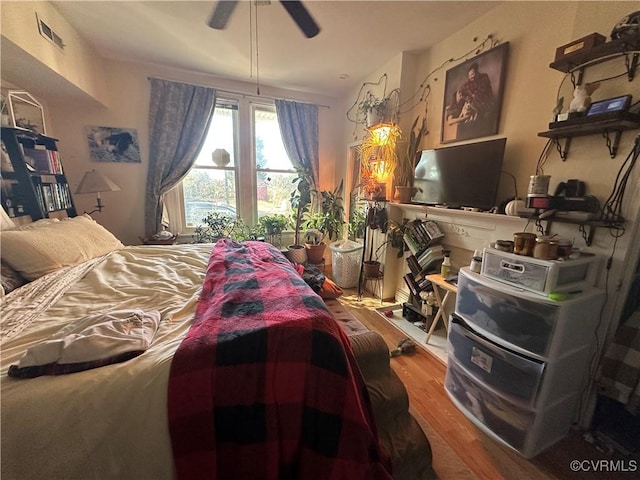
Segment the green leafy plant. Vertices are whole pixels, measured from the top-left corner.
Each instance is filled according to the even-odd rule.
[[[358,109],[366,115],[367,112],[372,111],[381,116],[385,115],[388,103],[388,98],[379,99],[369,91],[365,95],[362,101],[358,103]]]
[[[233,217],[215,212],[211,212],[202,219],[202,224],[195,227],[193,238],[194,243],[212,243],[222,238],[230,238],[237,241],[254,240],[259,237],[259,230],[248,226],[240,217]]]
[[[306,211],[303,215],[302,227],[308,230],[316,230],[321,232],[330,240],[336,239],[341,236],[345,215],[342,196],[343,190],[343,181],[332,191],[313,191],[314,199],[312,211]]]
[[[290,197],[290,201],[292,208],[292,222],[294,226],[294,245],[300,245],[300,231],[302,227],[303,216],[304,212],[308,210],[311,202],[311,189],[312,181],[311,172],[305,169],[297,169],[297,176],[293,181],[295,188],[292,192]]]
[[[265,215],[259,218],[258,223],[258,227],[259,231],[266,235],[280,235],[286,229],[290,226],[291,222],[290,218],[282,214],[272,214],[270,215]]]
[[[350,239],[354,240],[358,238],[363,238],[365,229],[366,223],[365,213],[363,209],[355,207],[351,209],[350,216],[348,224],[348,234]],[[354,205],[354,200],[352,200],[352,205]],[[352,196],[353,199],[356,196]]]
[[[423,137],[427,132],[426,118],[424,116],[419,126],[420,116],[416,116],[411,128],[406,148],[404,154],[397,164],[395,171],[395,182],[396,186],[400,186],[413,187],[415,170],[415,159]]]

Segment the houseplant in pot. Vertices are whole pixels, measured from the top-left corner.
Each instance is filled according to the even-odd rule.
[[[270,243],[279,248],[281,247],[281,240],[282,233],[291,223],[290,218],[282,214],[269,214],[261,216],[258,220],[258,227],[260,231],[267,239]]]
[[[302,227],[307,230],[307,240],[305,244],[310,263],[318,264],[322,263],[325,245],[324,238],[326,237],[331,240],[340,238],[344,221],[344,210],[342,194],[343,190],[343,180],[339,185],[331,191],[312,192],[313,196],[312,208],[311,212],[307,211],[303,213]],[[321,237],[319,239],[316,232],[320,233]]]
[[[386,196],[386,182],[398,164],[397,143],[401,133],[399,128],[395,125],[389,125],[378,129],[370,131],[358,148],[358,152],[361,160],[361,176],[365,192],[370,199],[384,199]]]
[[[298,175],[293,181],[297,187],[291,192],[290,201],[292,208],[292,222],[294,225],[294,243],[288,246],[286,254],[287,258],[293,263],[304,264],[307,260],[306,251],[305,246],[300,243],[300,235],[304,213],[307,212],[311,202],[311,172],[303,168],[297,170]]]
[[[416,156],[420,146],[423,136],[427,133],[426,120],[424,116],[418,126],[421,116],[417,116],[412,125],[407,142],[406,148],[395,169],[395,193],[394,198],[400,203],[410,203],[412,198],[416,191],[413,185],[414,180]]]
[[[387,115],[388,98],[380,99],[368,91],[362,101],[358,104],[358,108],[366,126],[370,127],[384,122]]]

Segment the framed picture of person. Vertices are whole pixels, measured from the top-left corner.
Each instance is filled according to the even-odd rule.
[[[505,42],[462,63],[448,70],[446,76],[442,117],[441,142],[446,143],[493,135],[498,133],[504,86],[509,43]]]

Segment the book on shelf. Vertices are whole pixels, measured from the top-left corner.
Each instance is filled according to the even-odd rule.
[[[32,147],[23,147],[23,151],[26,164],[31,165],[36,172],[55,174],[61,174],[62,172],[57,151],[49,150],[42,146],[38,145]]]
[[[442,260],[444,256],[444,248],[440,245],[434,245],[429,247],[417,257],[418,262],[422,269],[425,269],[432,261],[437,260]]]
[[[414,237],[411,231],[407,230],[403,235],[403,239],[405,243],[413,255],[417,255],[421,251],[421,247]]]
[[[421,272],[422,269],[419,264],[417,258],[413,255],[411,255],[406,258],[407,264],[410,270],[414,276],[419,276]]]
[[[420,291],[418,284],[414,278],[412,273],[408,273],[403,276],[403,278],[407,286],[413,295],[417,297],[419,295]]]
[[[416,220],[414,223],[414,229],[420,232],[421,237],[424,239],[425,246],[429,246],[437,243],[441,241],[444,237],[444,235],[435,221],[429,220],[424,221]]]

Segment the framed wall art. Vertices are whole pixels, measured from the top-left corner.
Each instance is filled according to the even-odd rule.
[[[113,162],[140,163],[141,159],[137,133],[135,129],[95,126],[86,126],[86,133],[91,159],[100,162]]]
[[[16,127],[24,128],[39,134],[46,135],[44,115],[42,105],[31,95],[25,91],[9,91],[7,95],[8,99],[10,120],[12,125]]]
[[[442,117],[441,142],[446,143],[498,134],[499,123],[506,73],[509,43],[505,42],[462,63],[448,70],[446,76]]]

